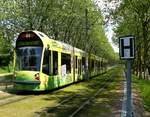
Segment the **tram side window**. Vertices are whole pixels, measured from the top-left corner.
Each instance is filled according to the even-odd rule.
[[[99,68],[98,67],[98,60],[96,60],[95,63],[95,69]]]
[[[103,61],[99,62],[101,63],[101,68],[103,68]]]
[[[77,64],[78,60],[76,55],[75,57],[75,62],[76,68],[77,70],[78,62]]]
[[[78,74],[82,75],[81,74],[82,67],[81,69],[82,66],[81,61],[81,59],[78,59]]]
[[[92,66],[92,71],[94,71],[94,60],[92,58],[92,63],[91,68]]]
[[[92,59],[88,58],[88,70],[91,70],[91,60]]]
[[[85,70],[86,61],[85,57],[82,57],[82,69]]]
[[[100,71],[100,61],[98,61],[98,68]]]
[[[49,75],[50,71],[50,58],[51,54],[49,50],[47,49],[45,49],[44,56],[42,68],[43,66],[42,71],[42,72],[48,75]]]
[[[53,75],[57,75],[58,73],[58,52],[57,51],[53,51]]]
[[[61,56],[61,66],[63,67],[65,67],[61,69],[65,69],[64,68],[66,69],[66,73],[62,73],[64,74],[68,73],[66,74],[71,73],[71,56],[68,54],[66,54],[62,53]],[[63,72],[65,71],[61,71]]]

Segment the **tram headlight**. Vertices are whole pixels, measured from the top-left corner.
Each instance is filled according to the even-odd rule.
[[[36,75],[35,73],[35,78],[36,80],[40,80],[40,77],[38,72]]]

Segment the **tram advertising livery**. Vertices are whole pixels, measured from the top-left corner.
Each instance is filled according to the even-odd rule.
[[[16,90],[25,91],[39,91],[50,90],[56,88],[75,82],[85,79],[86,79],[86,76],[91,76],[97,75],[103,72],[102,67],[102,58],[92,55],[89,56],[89,54],[77,48],[73,47],[72,46],[49,38],[48,36],[41,32],[37,31],[29,31],[25,32],[21,32],[16,41],[16,47],[14,57],[14,71],[15,69],[14,76],[15,76],[14,83],[14,87]],[[106,60],[103,59],[103,63],[105,62],[106,64]],[[87,73],[91,73],[87,75],[86,75]]]

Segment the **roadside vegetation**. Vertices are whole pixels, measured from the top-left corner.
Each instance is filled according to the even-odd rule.
[[[101,57],[107,59],[109,63],[113,64],[116,59],[118,55],[114,53],[114,52],[106,37],[104,28],[106,24],[102,16],[101,10],[98,6],[98,0],[82,0],[84,1],[78,0],[36,0],[1,0],[0,3],[1,8],[0,13],[0,57],[4,55],[4,54],[8,54],[12,56],[13,49],[15,44],[14,44],[17,37],[20,32],[30,30],[37,30],[43,32],[53,39],[65,42],[73,46],[81,49]],[[6,61],[7,65],[10,63]],[[11,61],[13,60],[9,59]]]
[[[14,70],[9,66],[1,66],[0,69],[0,74],[12,72]]]
[[[109,10],[110,14],[110,19],[114,25],[114,31],[115,33],[113,37],[114,43],[115,41],[117,45],[118,43],[120,35],[121,36],[131,35],[135,36],[135,58],[133,66],[134,74],[140,78],[147,79],[146,74],[148,74],[148,72],[150,76],[150,32],[150,0],[121,0],[121,2],[117,0],[107,0],[110,2],[115,2],[119,4],[121,4],[114,10],[113,8]]]
[[[150,81],[148,80],[140,79],[136,77],[138,76],[133,75],[133,83],[136,87],[137,88],[139,89],[140,95],[142,97],[144,105],[145,110],[149,112],[150,112]]]
[[[13,63],[11,62],[12,61],[12,57],[9,54],[1,54],[1,52],[0,52],[0,74],[3,74],[3,73],[9,73],[9,72],[12,72],[13,68],[12,67],[13,65],[12,65]],[[1,48],[1,47],[0,47]],[[1,49],[0,50],[1,50]]]
[[[138,88],[142,97],[144,102],[144,106],[146,110],[150,112],[150,80],[149,82],[150,76],[150,30],[150,0],[121,0],[121,2],[117,0],[113,0],[119,4],[115,10],[114,9],[110,9],[109,11],[112,23],[113,25],[114,23],[114,29],[113,29],[115,33],[113,37],[113,40],[117,45],[119,41],[119,37],[124,36],[131,35],[135,36],[135,58],[133,61],[132,68],[134,75],[133,81]],[[114,1],[110,1],[108,2],[112,2]]]

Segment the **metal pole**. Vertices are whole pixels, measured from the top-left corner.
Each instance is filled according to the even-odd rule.
[[[131,60],[127,60],[127,104],[126,108],[127,112],[126,117],[132,117],[132,111],[131,98]]]
[[[88,36],[87,38],[88,34],[88,11],[87,6],[86,4],[85,13],[85,34],[86,42],[89,42],[88,41]],[[89,67],[88,62],[88,58],[86,60],[86,66],[85,73],[86,71],[85,75],[87,79],[88,81],[89,79],[89,75],[88,71],[89,73],[88,65]],[[88,47],[88,44],[87,46],[88,43],[86,43],[85,49],[89,48]],[[88,53],[88,57],[90,57],[89,55]],[[85,0],[85,4],[86,2],[86,0]]]

